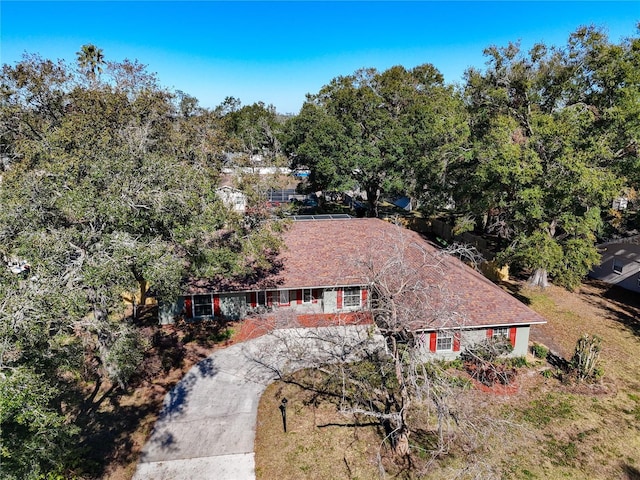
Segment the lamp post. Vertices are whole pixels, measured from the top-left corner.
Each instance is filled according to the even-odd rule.
[[[279,408],[281,412],[283,424],[283,428],[285,433],[287,432],[286,411],[286,408],[288,401],[286,397],[284,397],[281,401]]]

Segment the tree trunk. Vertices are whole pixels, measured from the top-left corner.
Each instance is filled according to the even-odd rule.
[[[548,279],[548,273],[546,269],[542,268],[537,268],[529,278],[527,282],[530,285],[536,287],[545,288],[549,286]]]
[[[140,295],[139,305],[143,306],[146,304],[147,292],[147,283],[145,279],[140,279],[142,280],[138,280],[139,284],[139,297]]]
[[[399,411],[399,419],[393,439],[393,448],[397,456],[409,456],[409,431],[407,423],[407,412],[411,401],[407,384],[404,377],[401,352],[399,352],[396,338],[391,336],[392,350],[392,354],[394,359],[396,379],[399,383],[401,403]],[[395,319],[395,310],[392,315]]]
[[[367,194],[367,199],[369,206],[369,216],[375,219],[378,215],[378,202],[380,194],[379,189],[375,188],[369,188],[365,190]]]
[[[132,267],[131,270],[138,285],[138,289],[139,299],[138,304],[143,307],[146,304],[147,290],[148,285],[146,280],[142,273],[135,267]],[[138,320],[138,314],[139,310],[136,306],[135,302],[135,295],[132,301],[133,301],[133,313],[134,319]]]

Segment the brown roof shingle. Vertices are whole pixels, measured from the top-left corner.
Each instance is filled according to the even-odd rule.
[[[370,275],[386,268],[387,281],[399,280],[403,276],[399,272],[403,265],[412,267],[420,278],[413,279],[439,299],[435,303],[448,303],[443,308],[454,309],[466,326],[504,325],[546,323],[543,318],[480,274],[456,258],[443,254],[417,233],[378,219],[366,218],[360,219],[352,218],[336,220],[300,221],[294,223],[284,235],[285,247],[278,258],[282,265],[278,271],[258,281],[248,282],[241,286],[228,283],[195,282],[191,284],[189,293],[238,290],[247,291],[270,288],[291,289],[360,285],[369,283]],[[389,264],[389,259],[402,257],[402,261],[396,265]]]

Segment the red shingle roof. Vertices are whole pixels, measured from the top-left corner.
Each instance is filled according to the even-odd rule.
[[[394,225],[383,220],[367,218],[359,219],[352,218],[344,220],[299,221],[294,223],[284,236],[285,248],[278,257],[282,266],[280,270],[266,278],[241,285],[227,283],[193,282],[188,293],[259,290],[268,288],[289,289],[312,288],[369,284],[372,273],[379,275],[384,268],[387,282],[399,281],[403,276],[398,270],[409,266],[415,273],[414,284],[419,284],[435,299],[432,311],[453,309],[466,326],[508,325],[546,323],[543,318],[480,274],[457,259],[448,255],[444,255],[417,233]],[[389,262],[400,257],[402,261],[395,264]]]

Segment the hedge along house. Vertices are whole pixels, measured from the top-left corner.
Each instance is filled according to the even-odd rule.
[[[284,235],[284,247],[271,274],[238,282],[223,280],[193,280],[176,309],[187,319],[214,319],[237,320],[250,316],[271,315],[305,316],[313,315],[340,321],[356,312],[370,312],[375,316],[381,314],[378,287],[382,271],[388,283],[401,279],[401,266],[394,266],[398,259],[413,267],[414,292],[420,291],[422,301],[412,300],[416,305],[407,305],[406,327],[419,334],[418,348],[427,356],[455,358],[465,346],[488,337],[505,336],[514,347],[513,356],[527,353],[530,325],[546,323],[544,319],[480,274],[457,259],[440,251],[419,234],[379,219],[323,217],[299,217]]]

